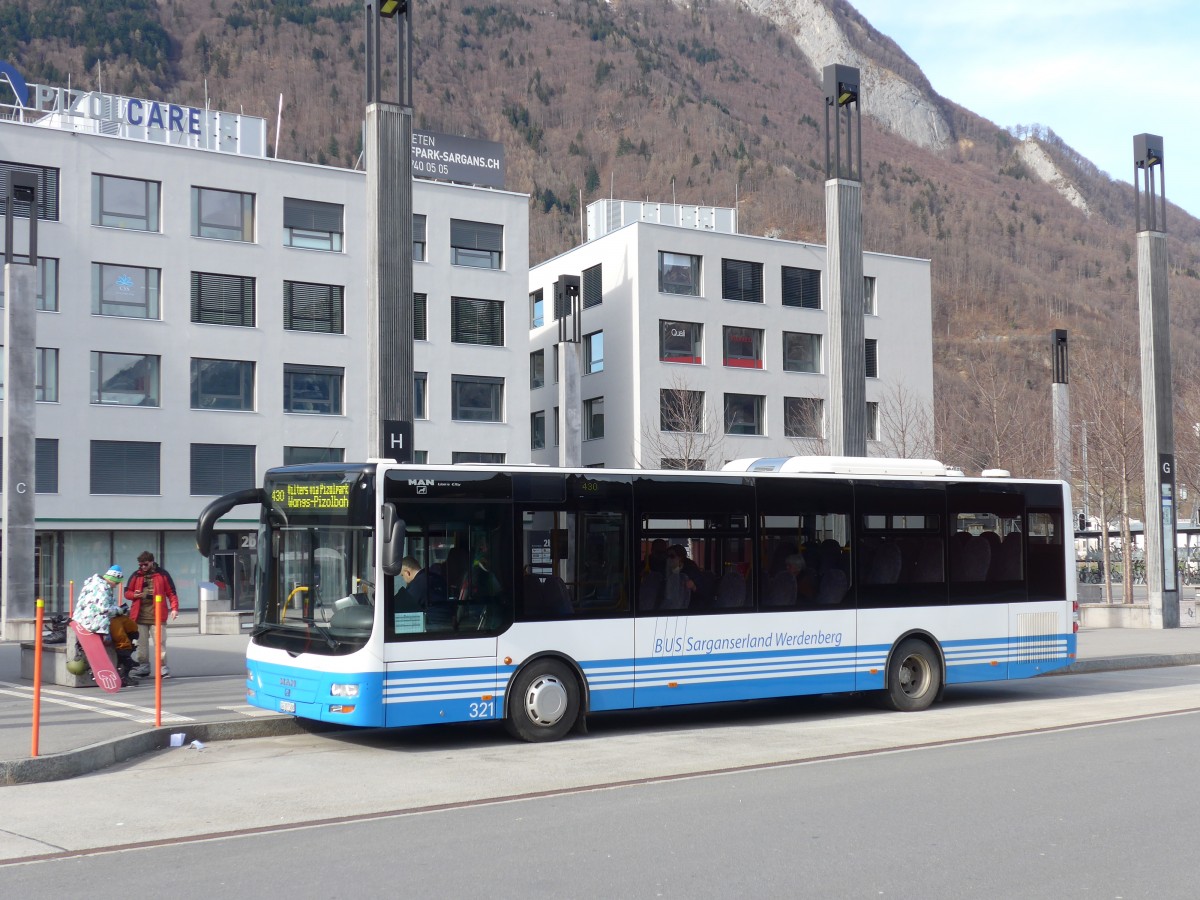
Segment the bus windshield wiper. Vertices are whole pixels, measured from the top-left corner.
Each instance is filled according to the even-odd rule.
[[[324,638],[328,646],[333,650],[338,650],[342,644],[334,638],[327,628],[313,621],[308,624]]]

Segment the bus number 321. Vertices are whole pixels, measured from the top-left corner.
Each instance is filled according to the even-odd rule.
[[[483,701],[485,702],[473,703],[470,704],[470,711],[469,715],[471,719],[484,718],[493,718],[495,715],[495,705],[494,701]]]

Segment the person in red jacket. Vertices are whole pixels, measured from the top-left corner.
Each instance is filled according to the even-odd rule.
[[[150,649],[155,637],[155,597],[160,596],[169,606],[169,613],[166,618],[177,619],[179,602],[173,581],[168,573],[157,565],[153,554],[149,550],[138,555],[138,570],[127,582],[123,597],[131,603],[130,617],[139,624],[139,629],[144,637],[139,641],[139,667],[133,671],[136,676],[148,676],[154,673],[150,663],[154,656]],[[162,667],[162,677],[169,677],[170,673],[166,665],[166,632],[163,628],[161,646],[155,648]]]

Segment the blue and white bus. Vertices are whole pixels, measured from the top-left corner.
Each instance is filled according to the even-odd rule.
[[[197,523],[198,547],[206,553],[218,518],[242,503],[261,506],[254,624],[248,650],[247,699],[254,706],[316,720],[375,727],[501,719],[515,736],[532,741],[559,739],[601,711],[841,692],[875,692],[896,710],[924,710],[950,685],[1027,677],[1068,666],[1076,655],[1070,489],[1062,482],[968,477],[932,461],[798,457],[736,461],[715,472],[402,465],[390,461],[294,466],[269,470],[262,488],[233,493],[210,504]]]

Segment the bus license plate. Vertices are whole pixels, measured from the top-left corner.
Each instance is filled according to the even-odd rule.
[[[295,713],[296,705],[294,701],[286,700],[280,700],[279,705],[280,711],[286,713]]]

